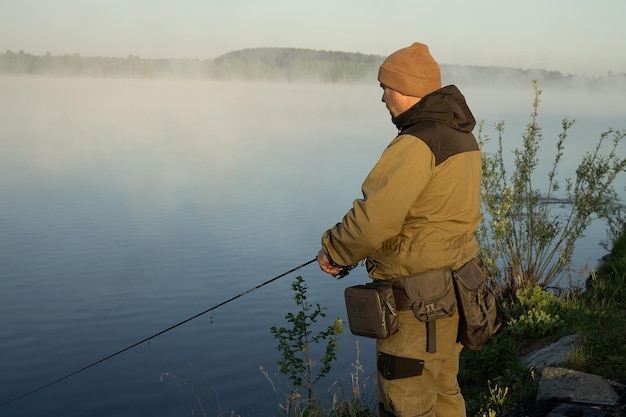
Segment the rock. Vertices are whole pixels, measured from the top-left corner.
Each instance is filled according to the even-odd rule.
[[[522,363],[529,368],[534,368],[540,376],[537,395],[534,403],[519,406],[507,412],[503,417],[626,417],[624,406],[626,395],[626,386],[619,382],[606,380],[600,376],[562,368],[554,367],[566,362],[573,347],[575,347],[578,339],[576,335],[565,337],[554,343],[521,358]]]
[[[576,404],[562,403],[549,412],[545,417],[603,417],[608,415],[608,411],[597,407],[588,406],[584,406]]]
[[[575,345],[578,339],[577,335],[570,335],[562,338],[558,341],[521,358],[522,363],[526,368],[534,367],[536,371],[540,372],[543,367],[548,366],[556,365],[567,361],[570,352]]]
[[[575,403],[580,403],[600,405],[615,405],[619,399],[619,395],[614,390],[609,382],[600,376],[562,368],[546,367],[542,371],[536,399],[539,400],[555,398]]]

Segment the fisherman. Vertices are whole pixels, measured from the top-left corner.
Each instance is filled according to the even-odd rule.
[[[362,198],[356,199],[342,221],[323,234],[317,260],[322,271],[335,275],[364,260],[370,279],[385,280],[410,277],[427,271],[456,270],[474,258],[478,247],[473,233],[480,220],[481,158],[478,145],[472,133],[475,120],[461,92],[453,85],[442,87],[439,64],[431,56],[428,45],[414,43],[388,56],[379,68],[378,79],[383,90],[382,98],[399,133],[388,145],[362,185]],[[398,312],[399,330],[390,337],[376,341],[378,372],[378,398],[381,417],[443,416],[447,417],[466,416],[465,404],[457,380],[461,344],[457,342],[458,312],[436,321],[436,349],[428,349],[427,324],[417,319],[410,308]]]

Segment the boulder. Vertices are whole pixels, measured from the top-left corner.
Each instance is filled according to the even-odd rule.
[[[536,400],[553,399],[565,400],[569,402],[612,406],[616,404],[619,399],[619,396],[608,381],[600,376],[562,368],[552,367],[547,367],[542,370]]]
[[[541,372],[544,366],[550,366],[560,364],[566,362],[572,349],[575,345],[578,339],[577,335],[570,335],[562,338],[558,341],[525,356],[521,360],[523,365],[528,368],[534,367],[537,372]]]

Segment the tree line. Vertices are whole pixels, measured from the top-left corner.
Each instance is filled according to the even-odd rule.
[[[357,82],[374,76],[378,66],[382,61],[382,57],[361,54],[288,48],[257,48],[231,52],[214,59],[148,59],[133,55],[124,58],[114,57],[86,57],[78,54],[54,55],[35,55],[21,51],[0,53],[0,74],[54,75],[59,76],[156,78],[162,77],[191,78],[288,81],[347,82]]]
[[[35,55],[22,51],[0,53],[0,74],[50,75],[55,76],[76,77],[189,78],[231,80],[350,83],[370,82],[376,79],[378,67],[385,60],[383,56],[344,52],[291,48],[253,48],[230,52],[213,59],[148,59],[133,55],[125,57],[95,57],[76,54],[53,55],[49,53],[42,55]],[[602,77],[586,77],[539,69],[529,69],[476,66],[450,65],[442,64],[441,68],[444,84],[464,82],[489,85],[498,84],[527,86],[532,80],[539,80],[543,86],[587,86],[591,87],[616,86],[626,87],[626,73],[618,74],[609,73]]]

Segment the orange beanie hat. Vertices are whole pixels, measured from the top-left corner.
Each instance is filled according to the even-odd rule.
[[[380,67],[378,77],[379,82],[384,85],[405,95],[417,97],[422,97],[442,87],[441,81],[440,68],[438,64],[430,54],[428,46],[417,42],[410,46],[399,50],[387,57]]]

